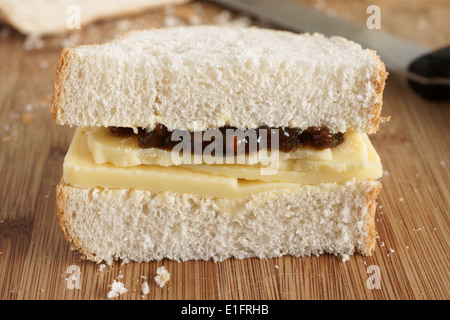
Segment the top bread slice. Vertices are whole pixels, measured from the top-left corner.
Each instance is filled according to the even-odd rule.
[[[345,132],[350,129],[360,133],[375,133],[379,128],[382,97],[387,73],[384,65],[374,51],[362,48],[357,44],[340,37],[327,38],[319,34],[296,34],[289,32],[258,28],[240,28],[225,26],[195,26],[148,30],[129,33],[112,43],[100,45],[85,45],[66,48],[61,53],[57,67],[52,105],[53,117],[58,124],[74,126],[111,126],[152,128],[159,122],[171,129],[197,131],[229,125],[244,129],[267,125],[273,127],[295,127],[303,129],[313,126],[324,126],[336,132]]]
[[[102,19],[134,14],[146,9],[167,4],[178,4],[187,2],[189,0],[84,0],[0,0],[0,20],[10,25],[25,35],[32,35],[37,36],[52,35],[69,31],[68,26],[76,20],[78,13],[81,26]]]

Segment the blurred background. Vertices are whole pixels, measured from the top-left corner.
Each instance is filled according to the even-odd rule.
[[[81,264],[79,256],[69,250],[58,229],[55,214],[55,188],[61,177],[63,160],[75,129],[56,125],[51,118],[50,109],[56,64],[62,48],[73,45],[109,42],[127,31],[152,28],[211,24],[241,27],[255,26],[277,28],[265,19],[256,19],[209,1],[159,0],[96,1],[44,0],[0,0],[0,299],[41,298],[99,298],[99,288],[105,288],[121,269],[130,279],[154,265],[118,267],[103,279],[98,278],[95,266],[86,263],[81,266],[93,280],[86,283],[87,289],[82,291],[67,291],[64,286],[64,270],[70,264]],[[370,137],[381,158],[384,167],[383,188],[376,214],[377,246],[374,257],[368,258],[357,257],[344,267],[328,256],[310,260],[276,259],[277,270],[265,262],[237,261],[217,265],[205,263],[167,264],[174,272],[174,281],[183,274],[192,275],[183,287],[175,286],[164,292],[153,289],[150,298],[242,298],[246,299],[283,298],[297,299],[304,298],[450,298],[449,269],[448,259],[450,238],[448,215],[450,211],[450,116],[448,102],[434,102],[424,99],[412,91],[406,82],[392,73],[387,80],[382,115],[391,117],[390,123],[382,124],[379,133]],[[450,45],[450,0],[292,0],[323,12],[327,16],[342,18],[366,29],[369,5],[380,7],[381,31],[400,37],[434,50]],[[384,277],[382,290],[368,291],[364,285],[355,287],[355,280],[366,275],[366,263],[380,265]],[[265,285],[267,290],[253,290]]]

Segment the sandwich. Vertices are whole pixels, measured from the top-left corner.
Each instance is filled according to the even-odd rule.
[[[192,26],[131,32],[110,43],[99,45],[82,45],[63,49],[58,62],[51,110],[56,123],[77,128],[64,161],[62,178],[56,189],[57,216],[62,235],[89,260],[111,264],[114,260],[143,262],[162,259],[222,261],[229,258],[270,258],[288,255],[298,257],[331,254],[347,259],[354,254],[371,255],[375,245],[375,216],[377,198],[381,188],[382,164],[368,136],[377,132],[381,121],[382,98],[387,72],[376,53],[341,37],[328,38],[318,34],[301,34],[254,27]]]

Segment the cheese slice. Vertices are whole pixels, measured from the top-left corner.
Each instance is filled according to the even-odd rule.
[[[333,156],[331,160],[289,159],[279,162],[280,166],[275,174],[267,175],[261,174],[262,165],[213,165],[203,164],[197,165],[163,166],[152,164],[139,164],[131,166],[129,160],[124,161],[128,164],[123,166],[106,162],[97,164],[93,155],[98,151],[88,143],[89,135],[95,129],[89,128],[77,128],[72,142],[64,162],[64,170],[63,177],[66,182],[80,187],[91,188],[95,187],[129,189],[137,189],[157,192],[166,191],[222,198],[240,197],[259,192],[276,189],[296,189],[305,184],[315,184],[329,182],[342,183],[355,178],[361,180],[381,178],[382,168],[379,158],[366,135],[356,135],[351,139],[346,139],[344,143],[332,150]],[[301,164],[312,171],[297,171],[295,167]],[[122,150],[124,159],[128,156],[125,142]]]
[[[276,166],[276,168],[284,171],[286,177],[283,177],[283,172],[273,171],[270,177],[262,177],[261,180],[297,181],[304,181],[294,175],[299,172],[329,172],[334,173],[339,172],[343,173],[366,168],[371,165],[371,161],[377,161],[376,156],[369,161],[368,154],[374,154],[374,150],[368,150],[368,146],[373,149],[365,134],[357,134],[351,131],[345,134],[344,142],[333,149],[317,150],[310,148],[302,148],[290,153],[281,152],[277,155],[268,153],[266,157],[260,153],[247,156],[241,165],[236,158],[221,161],[226,164],[202,165],[197,164],[205,164],[204,158],[199,160],[196,165],[194,157],[190,156],[184,162],[176,164],[191,170],[206,172],[217,175],[222,174],[229,176],[254,180],[258,180],[263,168]],[[144,164],[171,166],[176,165],[171,153],[172,152],[157,148],[140,149],[136,136],[117,137],[110,134],[108,128],[86,128],[89,149],[96,164],[111,163],[117,166],[134,166]],[[249,172],[253,172],[252,177],[247,176]],[[279,177],[273,176],[279,173]],[[253,164],[249,165],[252,160]]]

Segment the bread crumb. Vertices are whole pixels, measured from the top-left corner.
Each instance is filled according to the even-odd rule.
[[[164,23],[165,27],[169,27],[182,26],[184,25],[184,22],[180,19],[174,16],[168,16],[164,18]]]
[[[389,176],[390,174],[390,172],[386,170],[384,170],[384,175]]]
[[[350,256],[348,254],[344,254],[343,256],[342,254],[342,262],[346,262],[346,261],[350,260]]]
[[[170,273],[166,270],[164,266],[157,268],[157,272],[156,270],[157,276],[155,276],[155,282],[162,288],[170,279]]]
[[[60,45],[62,47],[67,47],[71,46],[76,45],[80,42],[80,34],[76,33],[74,33],[69,36],[62,39],[61,38]]]
[[[141,290],[143,294],[144,295],[150,294],[148,293],[150,292],[148,282],[144,282],[144,284],[143,282],[141,286]]]
[[[413,229],[411,230],[415,232],[420,231],[424,229],[424,227],[420,227],[416,229]]]
[[[250,26],[252,22],[251,19],[245,16],[242,16],[235,19],[232,19],[232,15],[230,11],[226,10],[222,10],[218,15],[214,17],[214,24],[219,25],[226,26],[230,25],[231,26],[244,28]]]
[[[21,115],[20,117],[20,113],[12,111],[10,111],[9,114],[9,118],[15,120],[20,119]]]
[[[34,108],[32,104],[28,103],[27,105],[26,103],[24,110],[27,112],[31,112]]]
[[[132,28],[132,24],[131,21],[127,19],[122,19],[124,20],[119,20],[116,25],[118,30],[120,31],[124,31],[128,30]]]
[[[38,36],[34,35],[30,35],[26,37],[24,42],[23,47],[26,51],[30,51],[43,48],[44,44],[43,40]]]
[[[231,12],[226,10],[222,10],[214,19],[214,23],[218,25],[228,25],[231,19]]]
[[[380,245],[380,247],[384,247],[385,243],[383,241]]]
[[[113,283],[111,285],[111,290],[108,292],[107,297],[110,299],[115,298],[127,292],[128,290],[125,288],[123,283],[122,282],[118,282],[114,280],[113,279]]]
[[[419,175],[421,174],[417,173],[415,174],[416,178],[419,178],[421,176]]]
[[[98,270],[98,271],[103,272],[103,271],[106,267],[106,264],[100,264]]]
[[[251,19],[245,16],[241,16],[241,17],[234,19],[231,23],[232,26],[236,27],[245,28],[250,26],[252,22]]]
[[[199,16],[195,15],[192,15],[188,17],[188,21],[190,25],[198,25],[202,24],[202,20]]]
[[[444,161],[440,161],[440,165],[444,167],[446,166],[446,163]]]
[[[392,253],[396,252],[391,248],[390,247],[390,252]]]
[[[398,199],[399,202],[403,202],[405,200],[401,197],[399,198]]]
[[[409,246],[404,247],[407,249],[409,249]]]
[[[277,265],[274,266],[275,269],[279,269],[279,266]]]

